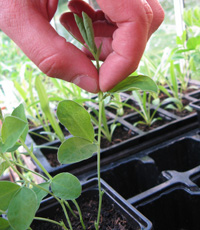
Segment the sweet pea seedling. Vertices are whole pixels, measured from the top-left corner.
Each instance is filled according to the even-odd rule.
[[[104,93],[100,91],[98,94],[99,111],[98,124],[98,139],[96,143],[94,136],[94,133],[91,128],[92,127],[90,122],[89,115],[85,115],[88,113],[84,108],[72,101],[65,101],[61,102],[58,108],[57,112],[58,118],[63,125],[65,125],[72,134],[75,136],[67,140],[61,145],[58,151],[58,158],[62,164],[63,163],[76,162],[87,158],[91,156],[97,149],[97,173],[98,177],[99,197],[99,205],[97,219],[95,225],[96,230],[99,229],[100,214],[101,210],[103,192],[101,188],[100,177],[100,151],[101,137],[102,117],[105,117],[104,100],[107,96],[129,90],[145,90],[157,92],[157,86],[152,79],[146,76],[141,75],[137,76],[130,76],[121,82],[108,92]],[[85,12],[82,12],[82,18],[81,18],[75,14],[74,17],[81,34],[86,44],[86,46],[83,44],[92,54],[96,62],[96,66],[98,73],[100,67],[99,58],[101,51],[102,43],[98,49],[95,43],[94,37],[95,39],[92,21]],[[80,113],[75,111],[82,111]],[[83,131],[87,131],[87,134]]]

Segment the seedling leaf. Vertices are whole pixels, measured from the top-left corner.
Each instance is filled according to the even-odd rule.
[[[58,159],[60,163],[65,164],[69,164],[74,163],[90,158],[93,154],[93,153],[97,151],[97,146],[89,141],[85,139],[78,137],[73,137],[64,141],[61,145],[58,150]]]
[[[13,196],[20,188],[20,186],[11,182],[7,181],[0,181],[0,209],[6,211],[8,207],[9,203]]]
[[[81,137],[82,138],[88,140],[92,143],[93,143],[94,139],[94,130],[91,122],[91,118],[89,114],[82,106],[75,102],[70,100],[64,100],[58,104],[57,112],[57,116],[59,120],[69,131],[73,136]]]
[[[12,228],[16,230],[26,230],[30,225],[35,215],[37,208],[37,198],[35,192],[28,188],[24,187],[22,187],[19,191],[15,193],[15,194],[10,202],[8,209],[8,213],[7,214],[8,220]]]
[[[81,186],[80,182],[77,177],[69,173],[61,173],[57,175],[52,179],[51,186],[52,192],[57,196],[62,199],[68,200],[72,200],[75,199],[79,197],[81,193]]]
[[[97,50],[96,45],[94,41],[94,32],[93,28],[92,21],[88,15],[84,12],[82,12],[83,20],[83,22],[87,38],[87,44],[91,51],[92,50],[95,54]]]
[[[7,116],[4,120],[2,127],[1,133],[2,137],[2,142],[0,145],[1,149],[0,150],[3,154],[4,153],[9,149],[13,147],[23,133],[26,127],[27,127],[27,123],[20,119],[16,117],[12,116]]]
[[[23,133],[22,132],[22,136],[21,136],[24,141],[25,141],[26,137],[28,133],[28,131],[29,129],[27,120],[24,107],[23,104],[20,104],[19,106],[14,109],[11,115],[18,118],[22,120],[26,123],[26,126]]]
[[[122,81],[118,84],[112,89],[108,92],[113,93],[117,93],[129,90],[134,91],[132,90],[137,90],[150,91],[157,92],[157,86],[155,82],[149,77],[143,75],[140,75],[136,76],[130,76],[126,78],[126,79]]]

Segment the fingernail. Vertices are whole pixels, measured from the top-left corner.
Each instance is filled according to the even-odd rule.
[[[73,83],[85,90],[89,92],[96,93],[98,88],[97,85],[97,81],[95,79],[88,76],[83,75],[79,75],[75,77],[72,81],[72,83]]]

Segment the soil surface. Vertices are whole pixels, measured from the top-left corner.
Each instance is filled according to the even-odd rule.
[[[194,109],[193,111],[189,111],[186,109],[185,109],[181,111],[170,109],[168,109],[166,110],[180,117],[184,117],[189,115],[195,113]],[[182,99],[182,102],[184,106],[185,106],[189,105],[190,101],[186,99]]]
[[[119,126],[115,129],[112,140],[110,143],[107,139],[103,138],[102,137],[101,144],[101,148],[103,149],[111,146],[115,144],[120,143],[136,135],[132,130],[126,129],[122,126]],[[57,151],[52,151],[50,148],[47,154],[43,152],[44,155],[47,159],[49,163],[52,167],[56,167],[60,166],[60,164],[57,158]]]
[[[130,226],[125,217],[118,212],[115,208],[113,204],[111,204],[105,199],[103,199],[102,209],[101,213],[100,222],[100,228],[98,229],[105,230],[136,230],[136,228],[131,226]],[[87,230],[95,230],[94,223],[96,220],[98,205],[98,198],[99,197],[96,196],[92,197],[85,197],[81,203],[79,201],[79,205],[81,209],[85,226]],[[48,222],[40,221],[34,221],[31,227],[34,230],[61,230],[63,229],[59,226]],[[53,219],[58,222],[62,220],[64,221],[67,227],[68,227],[67,222],[66,224],[65,218],[62,211],[60,207],[58,207],[55,211],[55,213],[50,213],[50,219],[54,218]],[[69,213],[70,218],[72,226],[74,230],[81,230],[83,229],[79,221],[75,218]],[[78,215],[77,211],[74,208],[74,212]]]
[[[106,138],[102,138],[101,141],[101,147],[102,149],[105,148],[109,147],[115,144],[120,143],[131,138],[132,137],[136,135],[132,130],[128,129],[126,129],[122,126],[118,126],[115,130],[113,134],[112,140],[110,143]]]
[[[157,128],[166,124],[170,122],[166,120],[158,120],[156,121],[150,126],[143,124],[137,124],[139,125],[135,126],[141,130],[146,132]]]

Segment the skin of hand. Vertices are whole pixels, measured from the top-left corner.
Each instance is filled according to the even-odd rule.
[[[73,13],[80,15],[83,10],[92,18],[95,35],[95,42],[99,45],[103,42],[101,58],[104,62],[101,67],[99,74],[92,63],[90,54],[84,49],[80,50],[60,36],[57,33],[49,23],[55,13],[57,8],[58,0],[0,0],[0,29],[8,35],[23,51],[46,75],[62,79],[73,83],[90,92],[96,93],[100,90],[107,91],[113,87],[137,69],[140,60],[143,54],[147,42],[152,33],[159,27],[164,18],[164,13],[162,8],[157,0],[96,0],[102,10],[95,11],[87,4],[81,0],[71,0],[68,8],[72,11],[63,14],[60,20],[63,26],[71,32],[76,38],[83,40],[74,21]]]

